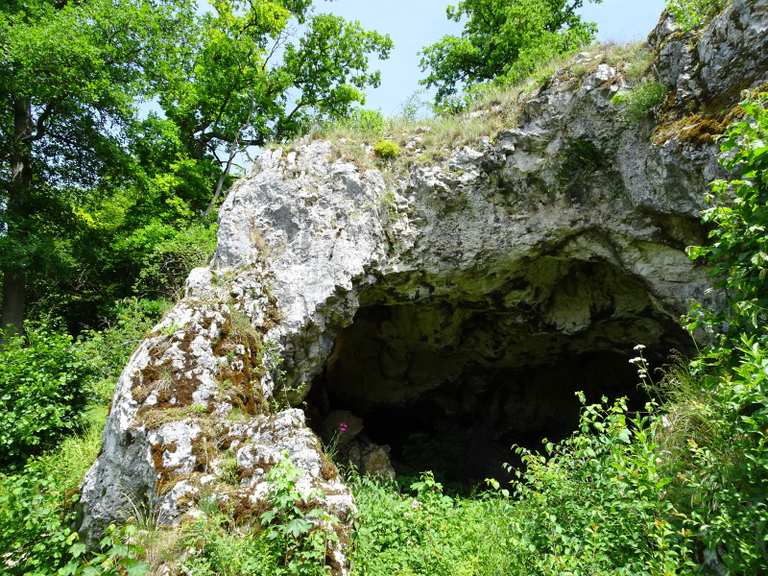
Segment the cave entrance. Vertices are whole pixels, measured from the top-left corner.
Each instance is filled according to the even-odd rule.
[[[536,303],[525,297],[513,302],[509,290],[476,298],[457,299],[432,297],[414,302],[368,302],[359,309],[352,324],[340,333],[322,374],[314,381],[306,406],[312,425],[328,442],[336,434],[343,456],[365,470],[379,473],[391,463],[397,475],[409,475],[431,469],[441,481],[469,486],[489,477],[503,478],[503,462],[514,463],[513,444],[540,449],[542,439],[558,440],[570,434],[577,426],[580,405],[575,393],[582,390],[591,403],[603,397],[628,396],[631,407],[641,407],[645,399],[634,368],[628,363],[638,342],[647,345],[646,355],[655,367],[664,363],[673,349],[686,351],[688,337],[669,316],[661,311],[635,278],[622,277],[610,266],[590,264],[559,278],[555,276],[548,292],[539,290]]]

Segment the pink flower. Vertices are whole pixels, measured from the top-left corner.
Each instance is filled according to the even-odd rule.
[[[342,434],[347,432],[349,428],[348,424],[345,422],[341,422],[339,425],[339,430]]]

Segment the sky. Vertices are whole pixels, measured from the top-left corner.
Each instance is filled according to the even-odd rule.
[[[379,110],[387,115],[398,114],[406,101],[420,89],[418,82],[423,76],[419,69],[419,51],[446,34],[458,34],[461,28],[456,22],[447,21],[444,8],[457,2],[453,0],[326,0],[315,2],[318,12],[332,12],[351,20],[359,20],[364,27],[390,34],[395,45],[389,60],[375,65],[382,73],[382,82],[380,88],[368,90],[366,107]],[[596,22],[599,28],[598,39],[602,41],[629,42],[644,39],[656,24],[665,4],[665,0],[604,0],[602,4],[588,4],[581,11],[587,20]]]

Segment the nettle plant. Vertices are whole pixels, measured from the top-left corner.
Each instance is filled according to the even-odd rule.
[[[269,498],[270,509],[260,516],[261,523],[265,530],[265,536],[277,553],[279,566],[275,574],[290,576],[318,576],[328,574],[329,570],[325,561],[329,549],[338,542],[334,527],[339,521],[332,515],[312,505],[322,496],[315,492],[305,495],[301,493],[297,486],[301,473],[284,453],[282,460],[267,473],[267,479],[270,485]]]

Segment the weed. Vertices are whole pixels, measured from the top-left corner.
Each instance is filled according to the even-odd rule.
[[[401,150],[398,144],[390,140],[380,140],[373,146],[374,154],[379,158],[385,160],[391,160],[398,157],[401,153]]]
[[[627,91],[617,93],[612,99],[612,103],[621,108],[626,118],[631,121],[638,123],[648,117],[649,113],[662,103],[667,93],[666,87],[662,84],[653,80],[644,80],[631,89]]]

